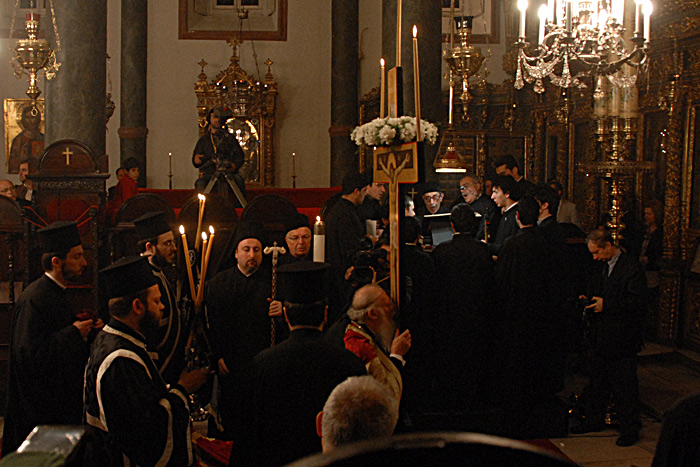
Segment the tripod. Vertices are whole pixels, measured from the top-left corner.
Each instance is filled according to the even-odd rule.
[[[216,170],[216,171],[211,178],[204,191],[205,194],[210,193],[218,181],[219,182],[223,178],[228,184],[232,190],[241,206],[241,207],[246,208],[247,203],[240,189],[237,184],[233,178],[231,173],[227,171],[223,170]],[[226,193],[225,187],[222,191],[220,188],[220,193],[222,194]]]

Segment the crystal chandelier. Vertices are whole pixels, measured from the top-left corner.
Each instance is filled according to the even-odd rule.
[[[19,79],[26,74],[29,78],[29,86],[26,93],[32,101],[32,105],[35,109],[37,99],[41,92],[37,85],[37,78],[42,69],[47,80],[52,80],[61,64],[56,60],[56,54],[60,49],[60,41],[56,24],[53,0],[48,0],[51,12],[51,16],[56,43],[56,51],[53,50],[47,40],[38,38],[40,19],[40,15],[35,12],[36,2],[31,2],[32,11],[25,14],[25,26],[27,35],[27,39],[19,39],[12,53],[12,58],[10,62],[14,70],[15,77]],[[13,38],[14,22],[19,5],[19,0],[16,0],[13,12],[9,38]]]
[[[613,86],[624,88],[636,85],[636,76],[619,73],[625,64],[637,69],[645,65],[649,40],[650,22],[653,6],[650,0],[634,0],[634,33],[626,32],[633,15],[625,16],[625,0],[549,0],[538,9],[539,25],[538,43],[534,46],[526,42],[525,21],[528,0],[516,0],[520,14],[517,70],[514,84],[516,89],[521,89],[525,82],[534,83],[534,92],[544,93],[543,79],[547,77],[557,86],[564,88],[586,88],[583,77],[607,78]],[[596,93],[602,93],[601,80],[596,79]],[[626,0],[629,5],[633,0]]]

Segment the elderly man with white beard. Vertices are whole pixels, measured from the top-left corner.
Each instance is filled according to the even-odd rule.
[[[369,284],[357,290],[347,313],[352,321],[347,327],[344,338],[345,347],[356,355],[363,361],[369,375],[373,376],[399,401],[402,395],[403,385],[401,370],[405,363],[404,356],[411,347],[411,332],[407,330],[400,334],[394,321],[395,305],[381,287],[375,284]]]

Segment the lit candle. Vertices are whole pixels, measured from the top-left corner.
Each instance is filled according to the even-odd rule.
[[[199,204],[198,220],[197,231],[197,238],[195,242],[195,247],[194,245],[195,250],[199,248],[200,239],[199,234],[201,231],[201,227],[205,206],[206,198],[202,193],[198,194]]]
[[[202,243],[201,260],[200,272],[204,271],[206,253],[208,241],[208,236],[206,232],[201,232]],[[201,273],[200,276],[200,285],[201,287],[202,280]]]
[[[548,7],[544,4],[539,7],[538,15],[540,20],[539,27],[538,43],[543,45],[545,34],[545,27],[547,19],[548,13]]]
[[[401,39],[402,17],[402,0],[397,0],[397,30],[396,53],[396,67],[401,67]]]
[[[564,11],[563,0],[556,0],[556,20],[557,26],[563,26]]]
[[[381,71],[380,98],[380,118],[384,118],[385,114],[385,62],[382,57],[380,60]]]
[[[642,6],[644,2],[644,0],[635,0],[635,35],[637,35],[641,34],[641,14]]]
[[[169,171],[171,175],[172,173],[172,153],[169,153],[168,158],[169,156]]]
[[[414,98],[415,104],[416,126],[416,141],[422,141],[421,130],[420,93],[419,64],[417,32],[417,26],[413,25],[413,41],[414,69]]]
[[[650,38],[650,17],[653,12],[653,6],[651,2],[646,0],[642,7],[642,11],[644,19],[644,34],[645,42],[649,42]]]
[[[295,154],[293,151],[292,156],[292,170],[294,176],[295,174]]]
[[[314,224],[314,239],[313,262],[325,262],[325,224],[318,215]]]
[[[554,0],[548,0],[548,18],[549,22],[553,24],[555,19]]]
[[[197,304],[201,304],[203,300],[204,285],[211,251],[214,237],[214,228],[210,224],[209,228],[210,234],[208,241],[208,244],[206,240],[204,241],[203,252],[206,250],[206,253],[203,253],[203,265],[202,267],[199,287],[197,293]],[[202,235],[204,236],[207,234],[203,232]]]
[[[566,7],[565,11],[566,21],[566,31],[567,31],[571,32],[573,27],[572,14],[572,5],[570,0],[566,0]]]
[[[448,106],[449,111],[448,114],[448,124],[451,125],[453,124],[453,108],[454,86],[454,82],[452,74],[452,72],[450,69],[449,95],[449,99]]]
[[[528,0],[517,0],[517,7],[520,12],[520,18],[519,37],[524,38],[526,37],[526,12],[528,5]]]
[[[184,225],[179,226],[179,231],[181,235],[182,242],[189,282],[190,288],[190,293],[193,300],[196,298],[194,281],[192,271],[190,260],[188,245],[185,233]]]

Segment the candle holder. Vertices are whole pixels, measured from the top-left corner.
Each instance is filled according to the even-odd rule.
[[[483,63],[484,57],[479,49],[469,45],[469,41],[472,33],[472,16],[461,16],[454,18],[457,28],[459,41],[459,45],[450,49],[445,51],[444,58],[448,65],[450,70],[450,76],[451,82],[455,78],[455,83],[460,80],[462,84],[462,90],[459,97],[463,108],[462,119],[468,120],[468,111],[469,105],[473,98],[469,91],[469,78],[477,74]],[[450,109],[452,105],[450,102]]]

